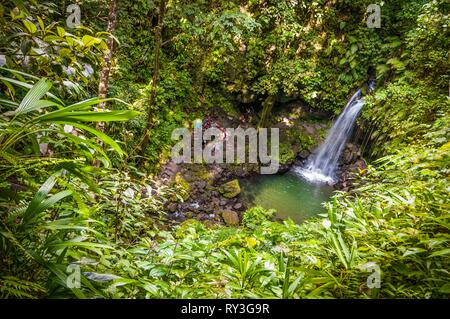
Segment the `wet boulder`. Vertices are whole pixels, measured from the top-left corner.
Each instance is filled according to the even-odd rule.
[[[229,199],[233,198],[239,195],[241,191],[239,183],[240,182],[236,179],[221,185],[219,188],[219,191],[222,196]]]

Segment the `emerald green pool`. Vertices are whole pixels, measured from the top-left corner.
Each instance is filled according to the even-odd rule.
[[[322,204],[328,201],[333,192],[333,187],[326,184],[314,184],[306,181],[293,173],[289,172],[283,175],[262,175],[248,179],[241,180],[241,195],[244,201],[251,205],[258,205],[268,209],[275,209],[277,218],[285,219],[290,218],[299,224],[307,218],[316,216],[326,211]]]

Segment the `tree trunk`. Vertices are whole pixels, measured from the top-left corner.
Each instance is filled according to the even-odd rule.
[[[111,63],[114,47],[114,38],[112,34],[115,30],[117,22],[117,0],[110,0],[109,5],[108,21],[107,32],[110,32],[109,38],[107,43],[108,49],[105,53],[103,58],[104,60],[104,64],[100,76],[99,86],[98,90],[98,94],[100,99],[105,99],[107,95],[109,83],[109,78],[111,67]],[[96,129],[103,132],[105,128],[105,124],[102,122],[97,122]],[[97,105],[100,110],[104,110],[106,106],[106,102],[101,102]],[[96,159],[93,163],[95,167],[100,167],[100,161]],[[103,143],[97,138],[97,143],[101,145]]]
[[[156,102],[158,81],[159,77],[160,61],[160,53],[162,45],[162,27],[166,6],[166,0],[161,0],[157,9],[157,24],[155,30],[155,43],[153,53],[153,70],[152,79],[151,94],[148,107],[147,116],[147,121],[144,133],[142,140],[140,144],[138,164],[141,164],[143,157],[148,146],[149,140],[149,134],[153,124],[153,109],[152,109]]]
[[[264,128],[267,123],[269,117],[271,113],[271,111],[275,103],[275,96],[270,94],[262,104],[263,108],[261,115],[261,117],[258,125],[258,129],[260,128]]]
[[[113,54],[114,46],[114,39],[112,35],[115,30],[117,22],[117,0],[110,0],[109,4],[109,8],[108,21],[107,31],[110,35],[107,43],[108,49],[104,55],[104,65],[101,72],[98,93],[100,99],[106,99],[107,95],[109,83],[109,78],[111,67],[111,62]],[[98,130],[104,131],[104,123],[98,123],[96,124]],[[106,105],[106,102],[102,102],[97,106],[101,109],[105,109]]]

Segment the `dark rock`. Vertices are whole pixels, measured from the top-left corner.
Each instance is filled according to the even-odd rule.
[[[217,208],[221,206],[225,206],[223,205],[221,205],[221,201],[217,198],[213,198],[212,200],[210,199],[209,201],[205,202],[205,206],[210,207],[213,209]]]
[[[224,170],[221,166],[217,165],[215,165],[210,168],[210,172],[213,178],[215,179],[219,178],[222,174]]]
[[[199,190],[202,190],[206,187],[207,183],[206,181],[200,181],[197,186]]]
[[[176,220],[177,220],[181,221],[186,219],[186,217],[184,213],[176,212],[169,214],[169,219]]]
[[[220,201],[220,206],[226,206],[228,202],[229,201],[223,200]]]
[[[243,204],[241,203],[236,203],[233,207],[233,209],[237,210],[241,210],[243,208]]]
[[[278,168],[278,173],[281,174],[287,173],[290,169],[292,165],[292,163],[287,163],[289,164],[280,165],[279,170]]]
[[[219,193],[216,191],[211,191],[210,195],[213,197],[219,196]]]
[[[227,205],[226,207],[225,205],[225,210],[233,210],[233,205]]]
[[[196,215],[196,219],[200,221],[207,220],[208,220],[208,215],[204,213],[200,213]]]
[[[173,174],[177,173],[179,169],[178,165],[174,162],[170,161],[169,164],[168,162],[165,168],[166,170],[167,171]]]
[[[353,157],[353,153],[349,149],[345,149],[345,150],[342,156],[342,160],[344,164],[348,165],[352,163]]]
[[[168,211],[174,213],[178,208],[178,204],[176,203],[170,203],[167,207]]]
[[[163,166],[162,172],[160,176],[164,179],[171,179],[178,173],[180,169],[178,165],[175,163],[171,161],[170,161]]]
[[[298,155],[298,157],[304,160],[308,158],[310,154],[311,153],[307,150],[302,150]]]

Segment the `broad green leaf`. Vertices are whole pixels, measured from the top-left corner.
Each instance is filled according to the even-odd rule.
[[[37,17],[38,23],[40,27],[41,30],[45,30],[45,26],[43,21],[38,15]]]
[[[37,213],[40,213],[44,211],[50,207],[57,202],[61,200],[66,197],[70,196],[72,193],[71,191],[67,190],[63,191],[62,191],[46,199],[40,203],[36,210]]]
[[[52,101],[48,100],[40,100],[35,103],[34,103],[32,107],[28,108],[29,109],[25,112],[21,112],[21,114],[26,113],[31,111],[43,109],[48,107],[51,106],[61,107],[60,105]]]
[[[4,70],[12,73],[16,75],[20,75],[24,77],[29,77],[27,78],[33,79],[38,81],[40,78],[36,76],[20,71],[6,68],[4,67],[0,67],[0,70]]]
[[[446,249],[444,249],[433,253],[429,256],[431,257],[436,257],[440,256],[449,255],[450,253],[450,248]]]
[[[32,34],[33,34],[37,31],[37,27],[32,22],[28,20],[23,20],[23,23],[27,30]]]
[[[24,214],[23,223],[26,224],[36,218],[39,214],[43,212],[59,201],[71,195],[72,193],[71,191],[67,190],[58,193],[46,199],[41,201],[33,210],[28,211]]]
[[[48,178],[40,188],[28,206],[26,211],[25,212],[25,216],[30,214],[35,210],[36,210],[39,205],[45,198],[54,186],[56,182],[56,173]]]
[[[101,102],[111,101],[112,100],[117,101],[124,104],[128,104],[118,99],[112,98],[104,99],[100,99],[97,97],[90,99],[73,104],[69,106],[52,112],[35,119],[35,122],[39,122],[39,121],[51,118],[55,119],[63,116],[70,113],[72,111],[85,110],[89,109],[92,105],[96,105]]]
[[[57,172],[48,178],[44,183],[39,189],[35,195],[25,211],[23,216],[24,222],[27,222],[34,214],[38,214],[52,205],[63,198],[69,196],[72,192],[61,192],[47,199],[46,198],[49,193],[54,186],[55,185],[57,176],[61,173]]]
[[[440,287],[439,292],[443,293],[450,294],[450,283],[448,283],[444,284],[444,285]]]
[[[100,39],[93,37],[89,35],[84,35],[82,38],[83,45],[87,47],[95,45],[95,44],[99,44],[101,41]]]
[[[21,81],[16,80],[11,78],[1,77],[0,78],[1,81],[5,81],[16,85],[23,88],[29,89],[33,88],[33,86],[32,84]],[[64,103],[57,97],[51,93],[49,92],[48,92],[45,94],[53,99],[57,100],[60,104],[64,105]]]
[[[8,100],[4,99],[0,99],[0,105],[6,105],[14,107],[18,107],[19,105],[18,103]]]
[[[64,40],[60,37],[55,35],[49,35],[45,37],[44,36],[44,41],[47,42],[57,41],[61,41]]]
[[[111,163],[108,157],[101,147],[100,146],[93,143],[87,139],[83,139],[77,136],[72,135],[72,134],[60,132],[62,133],[59,133],[65,136],[69,139],[74,141],[77,145],[81,145],[84,144],[88,147],[98,152],[102,155],[103,155],[107,162],[109,167],[111,164]]]
[[[61,27],[58,26],[57,28],[57,32],[58,36],[62,38],[62,36],[63,38],[65,34],[65,30]]]
[[[62,242],[51,244],[48,246],[55,248],[75,247],[82,247],[88,249],[98,248],[113,249],[113,247],[109,245],[105,244],[86,242],[80,242],[68,241],[64,241],[66,242]]]
[[[86,111],[84,112],[80,111],[55,114],[51,113],[41,116],[35,119],[34,122],[42,122],[57,121],[72,122],[76,121],[89,122],[103,122],[124,121],[128,120],[137,116],[140,112],[129,110],[117,110],[119,111],[103,112]]]
[[[97,97],[95,97],[90,99],[86,100],[70,105],[64,109],[67,110],[82,110],[89,109],[90,106],[95,105],[96,105],[102,102],[115,101],[126,105],[130,105],[129,104],[119,99],[115,98],[111,98],[101,99]]]
[[[405,257],[421,253],[427,250],[420,248],[411,248],[407,250],[403,255],[403,257]]]
[[[80,129],[86,130],[87,131],[93,134],[102,140],[104,143],[109,145],[116,151],[121,155],[127,155],[114,140],[104,133],[86,125],[80,123],[74,122],[70,124]],[[64,123],[64,122],[55,121],[55,123],[65,124]]]
[[[35,104],[49,91],[51,87],[51,83],[44,78],[40,80],[31,88],[23,99],[19,106],[16,110],[17,115],[23,114],[39,108],[39,105]],[[42,105],[44,104],[40,103]]]

